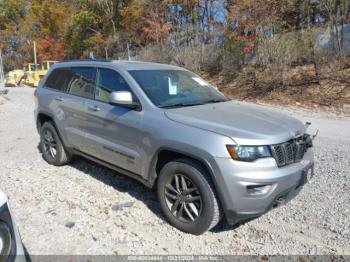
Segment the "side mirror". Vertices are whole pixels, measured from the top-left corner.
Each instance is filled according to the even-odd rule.
[[[109,102],[111,105],[122,106],[133,109],[140,107],[140,105],[138,102],[134,102],[133,99],[131,92],[127,91],[116,91],[118,92],[113,92],[111,93],[109,98]]]

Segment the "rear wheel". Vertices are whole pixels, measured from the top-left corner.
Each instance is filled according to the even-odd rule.
[[[69,154],[64,147],[60,138],[55,128],[51,122],[45,122],[42,127],[41,129],[40,138],[41,136],[41,141],[40,145],[43,156],[44,159],[50,164],[57,166],[61,166],[67,164],[70,160],[71,158]]]
[[[205,168],[196,162],[188,159],[180,159],[167,163],[161,170],[157,185],[158,189],[158,198],[163,212],[170,224],[182,231],[198,235],[214,227],[219,221],[221,217],[221,211],[218,200],[215,193],[214,187],[208,174]]]

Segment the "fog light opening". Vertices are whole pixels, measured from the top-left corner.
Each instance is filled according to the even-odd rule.
[[[284,197],[279,197],[276,201],[278,206],[283,205],[285,204],[286,200]]]
[[[247,192],[249,195],[256,196],[263,195],[267,194],[270,190],[272,186],[273,185],[250,185],[246,187]]]

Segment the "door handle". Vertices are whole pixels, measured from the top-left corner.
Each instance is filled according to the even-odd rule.
[[[96,111],[94,112],[100,111],[100,108],[99,107],[95,105],[96,106],[88,106],[88,109],[92,111]]]
[[[56,99],[54,100],[61,102],[65,101],[63,100],[65,99],[59,96],[54,98]]]

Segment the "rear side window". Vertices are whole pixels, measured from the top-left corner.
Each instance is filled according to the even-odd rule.
[[[68,83],[67,82],[66,92],[71,94],[76,95],[87,98],[93,99],[94,95],[95,88],[94,73],[94,68],[88,67],[72,67],[74,68],[70,68],[70,75]]]
[[[70,70],[65,68],[58,68],[60,69],[55,69],[48,77],[44,86],[48,88],[50,88],[61,91],[65,91],[65,88],[68,81],[70,77]]]
[[[95,99],[98,100],[106,102],[110,101],[109,100],[109,96],[111,92],[120,91],[127,91],[131,92],[130,88],[122,76],[117,72],[111,69],[99,68],[97,72],[96,80],[96,84]]]

